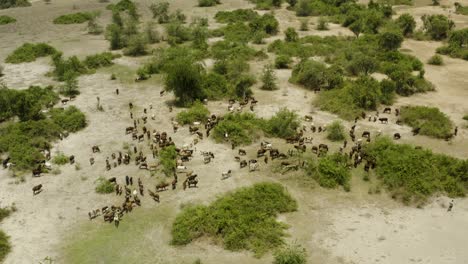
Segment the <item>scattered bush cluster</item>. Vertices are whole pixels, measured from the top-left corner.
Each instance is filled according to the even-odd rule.
[[[185,245],[198,238],[204,236],[209,236],[222,241],[224,247],[229,250],[237,251],[245,249],[253,251],[257,256],[261,256],[268,251],[282,245],[283,243],[284,230],[287,226],[276,221],[276,214],[290,212],[297,210],[297,203],[289,194],[285,188],[276,183],[258,183],[251,187],[243,188],[231,193],[229,193],[219,198],[208,206],[199,205],[195,206],[186,206],[183,210],[176,218],[172,227],[172,244],[179,245]]]
[[[468,185],[468,160],[461,160],[445,155],[432,153],[430,150],[416,149],[413,146],[405,144],[394,144],[389,138],[380,138],[365,147],[365,153],[376,160],[377,165],[375,171],[377,175],[382,181],[385,187],[392,192],[392,196],[396,198],[400,198],[406,203],[420,201],[424,201],[430,196],[436,193],[443,192],[452,197],[461,196],[465,195]]]
[[[465,60],[468,60],[468,29],[466,28],[464,29],[456,30],[451,32],[449,36],[448,43],[449,44],[438,48],[436,52],[441,54],[448,55],[455,58],[461,58]]]
[[[51,106],[58,100],[58,96],[52,91],[52,87],[43,88],[37,87],[31,87],[28,89],[19,91],[7,89],[0,89],[0,105],[1,121],[5,120],[17,115],[21,122],[15,122],[5,123],[0,129],[0,153],[8,153],[11,159],[18,169],[29,169],[35,166],[36,162],[44,158],[40,151],[50,147],[49,142],[59,138],[60,134],[77,131],[87,125],[84,114],[74,107],[70,107],[64,110],[58,109],[51,109],[48,114],[44,114],[40,111],[47,106]]]
[[[54,19],[53,23],[56,24],[80,24],[93,19],[93,18],[97,16],[97,13],[85,12],[77,12],[79,13],[74,13],[70,14],[62,15]]]
[[[0,25],[4,25],[16,22],[16,19],[9,16],[3,15],[1,15],[0,18]]]
[[[11,54],[6,58],[5,62],[14,64],[27,62],[31,62],[35,60],[40,57],[43,57],[56,54],[58,51],[51,46],[45,43],[38,43],[34,44],[30,43],[25,43],[20,47],[14,50],[12,54]]]
[[[299,126],[299,123],[297,114],[286,109],[282,109],[269,119],[261,119],[250,113],[242,113],[230,114],[224,117],[214,129],[213,132],[213,136],[216,141],[221,142],[227,140],[236,146],[241,145],[247,145],[252,143],[254,139],[258,138],[262,130],[267,136],[285,138],[293,136],[296,134],[296,130]],[[228,138],[224,137],[227,133]]]
[[[205,122],[209,116],[210,113],[208,109],[201,102],[197,101],[186,111],[183,111],[177,114],[176,121],[182,124],[191,124],[196,121],[201,122]]]
[[[402,122],[414,128],[420,128],[419,134],[426,135],[431,137],[440,138],[445,138],[451,135],[453,127],[453,125],[451,121],[446,114],[442,113],[439,109],[434,107],[418,106],[410,106],[401,108],[401,116],[400,118]]]

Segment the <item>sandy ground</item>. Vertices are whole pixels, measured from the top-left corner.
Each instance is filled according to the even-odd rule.
[[[146,227],[141,245],[151,250],[141,250],[144,257],[151,251],[153,263],[192,263],[195,257],[200,257],[204,263],[271,263],[271,254],[257,260],[248,252],[229,252],[207,240],[201,240],[182,248],[169,247],[170,223],[182,204],[190,202],[208,203],[224,192],[259,181],[272,180],[285,184],[299,203],[298,212],[280,216],[280,220],[290,225],[288,240],[298,242],[308,250],[310,263],[404,263],[461,264],[468,262],[468,254],[463,243],[468,235],[468,199],[456,199],[453,213],[446,213],[448,198],[438,197],[422,209],[406,207],[391,200],[387,194],[370,195],[366,192],[373,183],[366,183],[357,177],[353,178],[352,191],[324,190],[292,174],[277,175],[262,164],[259,172],[250,174],[240,171],[233,159],[236,154],[227,145],[215,144],[211,139],[203,141],[196,146],[197,150],[214,151],[216,158],[209,166],[203,165],[200,154],[187,165],[201,176],[199,188],[185,192],[179,190],[162,193],[163,206],[156,206],[146,197],[135,217],[153,212],[165,215]],[[80,231],[83,226],[90,232],[110,227],[100,222],[89,223],[87,211],[121,201],[113,195],[97,195],[94,190],[94,181],[100,176],[117,177],[120,183],[125,175],[142,178],[145,185],[154,185],[162,176],[151,176],[147,171],[139,170],[133,165],[117,167],[108,172],[104,169],[104,160],[112,153],[122,150],[125,142],[148,151],[146,142],[137,144],[124,134],[124,128],[132,124],[127,108],[130,101],[138,107],[134,116],[141,116],[143,108],[152,103],[157,118],[147,126],[162,131],[171,131],[170,120],[180,109],[170,114],[166,105],[172,98],[158,96],[162,87],[157,78],[137,84],[124,81],[109,81],[111,70],[104,69],[95,74],[79,77],[81,95],[69,105],[77,105],[87,116],[89,125],[83,130],[54,145],[54,149],[76,157],[81,169],[68,165],[60,167],[61,174],[33,178],[27,175],[23,184],[8,171],[0,169],[0,207],[14,203],[19,210],[3,221],[0,227],[10,236],[14,248],[4,263],[37,263],[49,255],[59,263],[73,262],[66,257],[66,245],[80,237]],[[50,6],[36,1],[32,7],[0,10],[0,14],[8,14],[18,19],[17,23],[0,27],[0,61],[4,60],[9,53],[24,42],[47,42],[70,55],[84,56],[106,50],[109,44],[100,36],[87,36],[83,25],[57,26],[51,22],[55,16],[75,11],[102,9],[106,6],[95,1],[76,1],[54,0]],[[403,141],[461,158],[468,158],[468,133],[461,117],[468,112],[468,81],[466,77],[468,62],[444,56],[445,65],[441,67],[425,65],[427,79],[435,84],[437,91],[398,99],[397,106],[416,104],[437,106],[460,127],[459,136],[451,143],[422,136],[412,137],[409,128],[395,125],[393,115],[388,125],[364,122],[358,122],[357,130],[382,130],[387,136],[400,131]],[[280,90],[272,92],[262,91],[256,86],[255,93],[260,102],[255,111],[258,116],[269,117],[283,106],[296,111],[301,115],[313,114],[315,125],[325,125],[338,118],[332,114],[320,111],[312,106],[314,94],[289,83],[290,70],[276,70]],[[31,85],[45,85],[56,83],[45,75],[51,68],[49,58],[43,58],[31,63],[15,65],[6,64],[2,81],[12,88],[21,89]],[[219,10],[252,7],[241,0],[224,0],[222,5],[211,8],[196,8],[196,0],[171,2],[171,9],[181,8],[190,16],[212,16]],[[425,62],[441,44],[437,42],[420,42],[406,39],[402,48]],[[409,12],[417,17],[427,13],[449,13],[449,9],[425,6],[427,1],[416,1],[416,7],[397,7],[399,13]],[[283,9],[275,11],[283,29],[292,26],[298,28],[299,22],[292,12]],[[351,35],[350,31],[337,25],[330,25],[330,31],[314,31],[315,19],[310,19],[310,31],[299,34]],[[124,58],[116,60],[117,65],[113,68],[128,72],[135,71],[142,59]],[[193,142],[186,127],[172,137],[179,146]],[[226,113],[226,102],[209,102],[209,109],[216,114]],[[91,146],[98,144],[103,152],[93,156],[97,163],[91,167],[87,161],[92,155]],[[258,75],[265,64],[273,59],[251,63],[251,71]],[[467,27],[468,17],[451,14],[458,27]],[[40,183],[45,186],[45,191],[38,196],[32,197],[31,187]],[[220,180],[220,173],[233,168],[234,176],[225,182]],[[152,1],[137,1],[145,18],[150,15],[146,8]],[[96,97],[100,97],[105,112],[96,111]],[[109,12],[104,11],[99,20],[103,23],[110,20]],[[314,144],[324,142],[324,135],[314,134]],[[109,254],[113,249],[103,253],[89,248],[90,254]],[[275,145],[287,150],[283,142],[272,140]],[[246,149],[251,155],[256,148],[254,144]],[[111,261],[121,264],[126,256]],[[137,227],[129,227],[129,232],[139,232]],[[118,97],[113,92],[117,87],[121,93]],[[210,17],[210,26],[218,27]],[[266,41],[282,38],[281,34]],[[131,259],[127,263],[138,263]],[[332,144],[333,150],[339,147]]]

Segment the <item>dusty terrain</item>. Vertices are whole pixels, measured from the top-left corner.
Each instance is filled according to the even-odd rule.
[[[407,207],[392,200],[386,193],[369,195],[367,190],[375,181],[365,182],[357,176],[353,179],[351,192],[346,193],[340,190],[325,190],[293,173],[279,176],[263,165],[256,173],[240,171],[229,146],[206,139],[196,145],[197,154],[188,166],[200,175],[199,189],[179,190],[161,193],[161,205],[144,196],[143,206],[124,218],[119,229],[98,219],[90,222],[87,215],[88,211],[119,201],[114,195],[99,195],[94,192],[95,180],[100,176],[117,177],[120,182],[127,175],[142,179],[145,185],[153,185],[162,177],[160,173],[155,176],[132,165],[105,170],[104,161],[112,153],[123,149],[125,141],[131,146],[136,144],[123,130],[132,123],[127,104],[132,101],[137,107],[134,116],[141,116],[144,108],[152,104],[156,120],[149,120],[149,127],[164,131],[172,131],[170,120],[180,109],[170,113],[166,104],[173,99],[171,94],[160,98],[159,93],[163,88],[159,76],[137,84],[132,81],[134,72],[142,60],[123,57],[112,68],[99,70],[96,74],[82,76],[79,80],[81,94],[69,105],[76,105],[87,115],[88,127],[54,144],[54,150],[74,155],[81,166],[80,171],[69,165],[60,167],[61,173],[57,175],[48,174],[36,179],[27,174],[22,183],[8,171],[0,169],[0,207],[14,203],[19,210],[3,221],[0,227],[10,236],[13,247],[5,262],[9,264],[38,263],[48,256],[58,263],[192,263],[198,257],[205,263],[271,263],[272,255],[257,259],[249,252],[229,252],[205,239],[181,248],[170,247],[170,226],[181,205],[188,203],[208,203],[224,192],[260,181],[279,181],[286,185],[299,204],[299,211],[280,216],[280,220],[290,225],[288,240],[298,242],[307,249],[309,263],[404,263],[461,264],[468,262],[468,252],[465,245],[468,234],[468,199],[456,199],[453,212],[447,213],[448,197],[435,197],[422,209]],[[97,1],[53,0],[50,6],[38,1],[33,3],[32,7],[0,10],[0,14],[7,14],[16,18],[18,23],[0,26],[0,61],[24,42],[47,42],[68,55],[84,56],[107,50],[108,43],[103,36],[86,35],[85,25],[55,25],[51,22],[56,16],[78,10],[103,10],[99,20],[102,24],[110,21],[110,13]],[[415,104],[436,106],[450,117],[460,129],[459,135],[450,143],[421,136],[412,137],[410,128],[397,126],[392,122],[387,125],[359,121],[357,130],[380,130],[389,135],[397,131],[402,134],[403,141],[461,158],[468,158],[468,131],[462,118],[468,111],[468,62],[444,56],[445,66],[439,67],[425,64],[426,76],[438,89],[434,92],[398,99],[396,106]],[[255,111],[258,116],[269,117],[282,107],[297,111],[301,116],[312,113],[317,125],[328,124],[338,117],[315,109],[311,104],[314,94],[288,82],[291,70],[277,70],[279,90],[270,92],[254,89],[259,104]],[[44,75],[51,69],[49,57],[29,63],[15,65],[5,64],[5,76],[0,79],[11,88],[20,89],[32,85],[54,84],[54,80]],[[209,8],[197,8],[195,0],[171,0],[171,9],[181,8],[188,16],[210,17],[210,26],[216,27],[212,17],[218,10],[252,7],[243,0],[224,0],[222,5]],[[402,48],[425,63],[441,43],[437,42],[406,40]],[[413,7],[395,7],[398,14],[408,12],[418,17],[424,14],[441,13],[448,15],[452,8],[428,7],[429,1],[417,1]],[[292,26],[299,27],[299,22],[292,12],[283,9],[275,12],[282,29]],[[172,137],[178,145],[190,144],[193,140],[185,126]],[[329,31],[318,32],[311,23],[309,34],[351,34],[350,30],[332,24]],[[226,113],[227,102],[210,102],[208,107],[215,114]],[[92,155],[90,146],[98,144],[103,152],[94,156],[97,163],[91,167],[87,161]],[[459,28],[468,26],[468,16],[453,15],[453,10],[451,16]],[[198,151],[213,151],[216,158],[207,166]],[[150,15],[147,7],[152,1],[138,1],[139,11],[147,19]],[[45,186],[45,191],[38,196],[32,197],[31,187],[40,183]],[[233,177],[225,181],[220,180],[221,172],[233,168]],[[252,72],[260,73],[265,61],[251,63]],[[116,82],[108,79],[111,72],[123,73]],[[104,112],[96,111],[96,97],[100,97]],[[322,142],[324,135],[314,134],[314,142]],[[285,148],[283,141],[272,140],[274,145]],[[453,1],[442,1],[442,5],[453,5]],[[246,150],[253,154],[256,144]],[[117,88],[121,91],[119,97],[113,92]],[[458,1],[468,6],[468,0]],[[284,37],[280,35],[269,40]]]

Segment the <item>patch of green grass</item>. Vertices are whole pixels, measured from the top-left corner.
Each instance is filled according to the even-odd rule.
[[[209,7],[214,6],[222,3],[220,2],[222,1],[216,0],[198,0],[198,5],[201,7]]]
[[[430,150],[416,149],[412,146],[407,144],[394,144],[390,138],[378,138],[373,143],[369,144],[365,148],[365,153],[376,161],[375,173],[382,182],[385,187],[391,192],[393,197],[400,199],[405,203],[418,202],[423,202],[432,195],[442,192],[452,197],[465,196],[468,185],[468,160],[462,160],[441,154],[434,154]]]
[[[243,188],[219,198],[208,206],[187,206],[183,210],[176,218],[173,224],[172,231],[172,244],[177,245],[185,245],[198,238],[204,236],[212,237],[220,240],[225,248],[229,250],[236,251],[245,249],[253,251],[258,258],[270,250],[275,248],[283,244],[284,230],[287,226],[274,220],[279,213],[291,212],[297,210],[297,204],[284,187],[276,183],[259,183],[251,187]]]
[[[9,236],[5,234],[1,229],[0,232],[0,261],[3,261],[11,250],[11,245],[9,241]]]
[[[16,22],[16,19],[6,15],[1,15],[0,18],[0,25],[4,25]]]
[[[183,111],[177,114],[176,120],[180,123],[185,125],[186,124],[191,124],[196,121],[201,122],[205,122],[207,119],[210,113],[206,106],[201,103],[202,102],[196,101],[187,111]]]
[[[468,6],[464,6],[458,3],[455,3],[455,9],[456,9],[455,13],[457,14],[466,15],[468,16]]]
[[[435,65],[439,65],[437,66],[443,65],[443,59],[442,57],[438,55],[436,55],[432,56],[428,61],[428,64]]]
[[[433,107],[419,106],[409,106],[401,108],[401,114],[400,118],[402,122],[414,128],[420,128],[419,134],[426,135],[431,137],[440,138],[444,138],[452,134],[453,124],[447,115],[442,112],[437,108]]]
[[[64,257],[64,263],[74,264],[91,263],[154,263],[160,261],[165,261],[169,259],[161,251],[161,244],[168,244],[170,238],[165,234],[161,236],[154,233],[155,231],[169,228],[174,217],[174,213],[175,207],[162,203],[154,208],[136,208],[130,214],[126,214],[120,223],[117,230],[113,224],[102,223],[102,218],[99,222],[93,221],[83,221],[72,230],[67,238],[63,253]],[[159,242],[154,242],[156,238]],[[121,242],[126,240],[126,244]],[[105,255],[101,252],[107,252]]]
[[[53,157],[52,162],[53,163],[59,165],[63,165],[68,163],[69,159],[64,153],[58,152],[60,153],[58,153]]]
[[[276,251],[274,255],[274,260],[273,264],[306,264],[307,262],[307,255],[305,249],[303,248],[299,245],[290,245]]]
[[[85,58],[84,63],[89,69],[96,69],[98,68],[110,66],[114,64],[112,60],[121,56],[117,54],[113,54],[110,52],[104,52],[98,54],[90,55]]]
[[[20,47],[14,50],[12,54],[11,54],[6,58],[5,62],[14,64],[27,62],[31,62],[35,60],[40,57],[43,57],[56,54],[57,50],[51,46],[45,43],[35,43],[37,44],[29,43],[25,43]]]
[[[171,176],[175,173],[176,167],[177,152],[175,148],[175,146],[169,146],[162,149],[161,148],[159,159],[160,157],[160,162],[163,168],[163,172],[164,172],[166,176]]]
[[[99,177],[96,181],[96,184],[95,191],[100,194],[108,194],[114,192],[114,185],[109,181],[103,177]]]
[[[90,20],[97,15],[95,13],[87,12],[78,12],[76,13],[62,15],[54,19],[53,22],[55,24],[80,24]]]

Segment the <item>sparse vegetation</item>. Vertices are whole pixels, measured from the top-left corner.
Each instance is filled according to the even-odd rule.
[[[6,58],[5,62],[14,64],[27,62],[31,62],[35,60],[40,57],[43,57],[56,54],[57,50],[51,46],[45,43],[38,43],[34,44],[30,43],[25,43],[20,47],[14,50],[12,54],[11,54]]]
[[[1,1],[0,2],[0,9],[4,9],[18,7],[24,7],[31,6],[31,3],[27,0],[3,0]],[[0,259],[1,261],[1,257]]]
[[[468,60],[468,29],[466,28],[464,29],[456,30],[451,32],[449,36],[448,45],[447,45],[437,48],[436,52],[441,54],[448,55],[451,57],[456,58],[460,58],[466,60]]]
[[[306,264],[307,262],[307,255],[305,249],[303,248],[299,245],[295,244],[291,245],[289,245],[280,249],[275,252],[273,264]]]
[[[196,121],[201,122],[205,122],[207,119],[210,113],[208,109],[201,102],[197,101],[186,111],[181,111],[183,112],[178,113],[176,118],[179,123],[184,124],[191,124]]]
[[[288,69],[290,64],[291,62],[292,64],[292,58],[287,55],[280,55],[275,58],[275,67],[278,69]]]
[[[16,19],[12,17],[5,15],[1,15],[0,18],[0,25],[4,25],[12,23],[15,23],[16,21]]]
[[[83,61],[87,68],[91,69],[95,69],[108,66],[113,65],[113,59],[120,57],[120,55],[115,55],[109,52],[104,52],[99,54],[91,55],[87,56],[84,61]]]
[[[321,30],[322,31],[330,29],[328,27],[328,22],[325,18],[321,17],[320,17],[318,21],[317,28],[317,30]]]
[[[198,5],[201,7],[209,7],[214,6],[222,3],[220,2],[222,1],[216,0],[198,0]]]
[[[413,146],[405,144],[394,144],[389,138],[378,138],[371,144],[367,145],[365,151],[370,157],[375,159],[377,164],[375,171],[378,178],[382,180],[383,185],[389,190],[394,198],[401,199],[404,203],[419,202],[424,202],[427,198],[436,193],[442,192],[447,194],[452,197],[464,196],[466,192],[468,177],[468,160],[461,160],[448,156],[440,154],[434,154],[430,150],[416,149]]]
[[[54,19],[53,23],[56,24],[80,24],[93,19],[97,14],[98,13],[84,12],[77,12],[79,13],[74,13],[60,16]]]
[[[52,162],[53,163],[57,165],[63,165],[68,163],[69,161],[69,159],[64,153],[60,152],[53,157]]]
[[[418,106],[409,106],[401,109],[401,121],[406,124],[414,128],[420,128],[419,134],[426,135],[431,137],[440,138],[444,138],[451,135],[453,127],[453,125],[451,121],[446,114],[442,113],[439,109],[434,107]]]
[[[262,84],[261,89],[266,90],[270,90],[270,91],[279,89],[276,83],[276,75],[272,66],[270,65],[266,65],[263,70],[263,74],[261,78],[262,82]]]
[[[428,64],[435,65],[443,65],[443,61],[442,57],[438,55],[436,55],[432,56],[428,61]]]
[[[253,251],[256,256],[260,256],[272,249],[279,247],[284,243],[282,238],[286,225],[280,223],[275,220],[276,214],[289,212],[297,210],[297,205],[295,201],[288,193],[285,188],[276,183],[259,183],[251,187],[243,188],[219,198],[208,206],[199,205],[193,206],[186,206],[183,210],[176,218],[172,227],[172,244],[179,245],[185,245],[198,238],[204,236],[209,236],[221,240],[225,249],[236,251],[245,249]]]
[[[443,15],[423,15],[421,19],[422,19],[424,25],[423,26],[426,33],[428,35],[434,40],[441,40],[447,38],[450,32],[454,27],[455,26],[454,22]]]
[[[108,194],[114,192],[114,185],[106,179],[104,177],[100,177],[95,181],[96,185],[95,189],[96,193],[103,194]]]
[[[456,15],[457,14],[466,15],[468,16],[468,6],[464,6],[459,3],[460,2],[455,2],[454,4],[456,12],[455,10]]]

